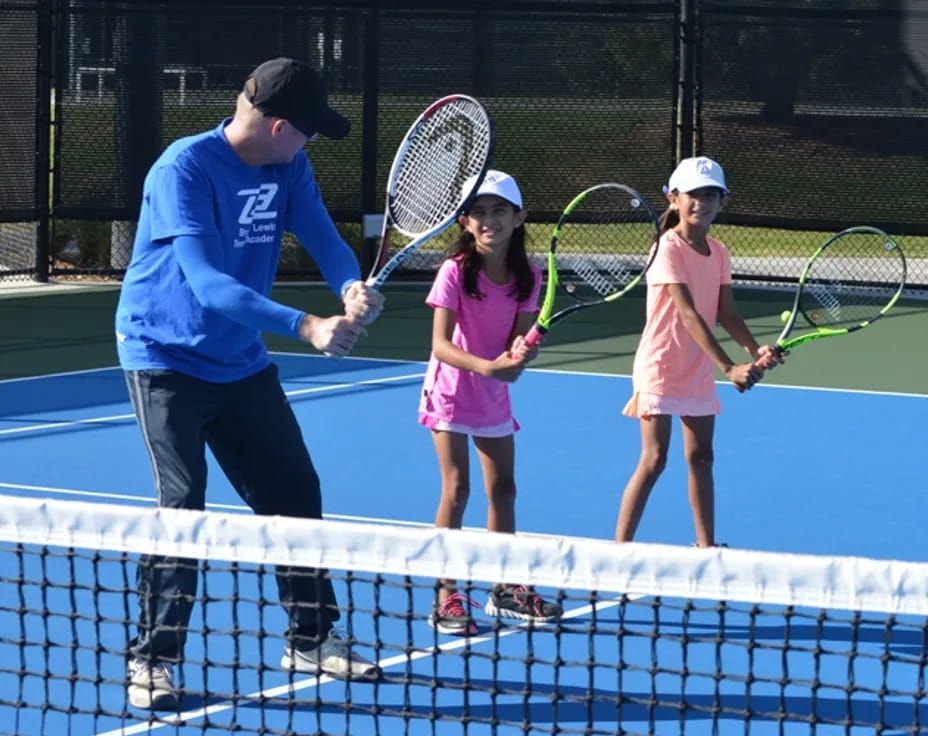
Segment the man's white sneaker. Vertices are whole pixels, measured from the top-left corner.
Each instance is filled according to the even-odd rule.
[[[353,646],[349,646],[349,641],[346,634],[340,630],[332,629],[317,649],[302,650],[286,647],[281,662],[281,667],[286,670],[315,674],[324,674],[340,679],[378,680],[383,674],[377,665],[359,655]]]
[[[153,662],[141,659],[133,659],[128,662],[127,675],[127,695],[131,705],[140,709],[169,710],[177,707],[178,697],[176,689],[173,683],[173,672],[169,665],[159,662]]]

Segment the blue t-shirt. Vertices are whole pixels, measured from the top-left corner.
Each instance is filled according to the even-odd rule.
[[[278,264],[283,232],[293,232],[314,258],[330,286],[339,293],[350,281],[360,278],[359,262],[340,236],[324,206],[308,157],[301,150],[289,163],[250,167],[233,151],[223,132],[227,119],[214,130],[178,140],[169,146],[154,164],[146,177],[133,255],[122,285],[116,316],[117,350],[121,366],[126,370],[171,369],[212,382],[233,382],[262,370],[269,362],[261,331],[295,337],[304,312],[268,299]]]

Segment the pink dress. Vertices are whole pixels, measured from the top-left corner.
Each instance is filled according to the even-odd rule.
[[[483,299],[472,298],[463,290],[463,273],[457,260],[448,259],[440,267],[425,303],[434,308],[441,307],[455,311],[456,321],[452,336],[452,343],[469,353],[487,359],[494,359],[506,350],[519,312],[536,312],[541,283],[541,271],[532,265],[535,281],[532,293],[526,301],[519,302],[513,294],[514,280],[505,285],[494,284],[481,270],[477,285]],[[508,436],[519,428],[513,416],[507,383],[453,367],[438,360],[433,353],[429,361],[419,407],[419,422],[430,428],[490,437]]]
[[[717,414],[721,411],[714,379],[715,367],[709,357],[698,345],[683,323],[670,295],[667,284],[686,284],[691,294],[696,309],[711,330],[717,319],[720,286],[731,283],[730,255],[726,247],[714,238],[708,238],[709,255],[700,255],[673,231],[669,230],[662,235],[655,260],[647,274],[646,323],[635,357],[633,373],[634,394],[623,410],[624,415],[639,417],[661,414],[684,416],[701,416]]]

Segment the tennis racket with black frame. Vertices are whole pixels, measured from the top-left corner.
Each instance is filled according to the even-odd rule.
[[[544,299],[536,322],[525,336],[526,347],[534,347],[540,344],[551,327],[567,316],[583,309],[615,301],[631,291],[641,281],[656,255],[659,235],[658,215],[650,204],[640,193],[625,185],[611,182],[598,184],[581,192],[566,207],[553,230],[547,260],[547,281]],[[561,293],[571,297],[572,303],[556,312],[555,308]]]
[[[366,284],[379,291],[391,273],[422,245],[449,227],[468,206],[490,166],[494,143],[494,123],[486,109],[478,100],[463,94],[454,94],[435,100],[411,125],[395,155],[387,182],[385,207],[379,250]],[[411,241],[395,243],[394,232]]]
[[[812,255],[801,273],[792,308],[780,316],[786,324],[774,345],[781,354],[814,340],[853,333],[874,323],[890,310],[902,294],[906,280],[906,260],[901,246],[882,230],[869,226],[854,226],[831,236]],[[800,318],[811,330],[790,338]]]

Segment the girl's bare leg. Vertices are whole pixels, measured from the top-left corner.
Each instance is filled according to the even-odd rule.
[[[665,467],[671,434],[672,417],[668,415],[655,415],[640,419],[641,443],[641,453],[638,464],[626,486],[621,499],[616,529],[616,541],[623,542],[632,540],[642,517],[647,500],[654,485]]]
[[[694,521],[697,546],[702,547],[715,546],[714,488],[713,467],[714,458],[713,442],[715,415],[704,416],[682,418],[685,456],[688,468],[688,495]]]

